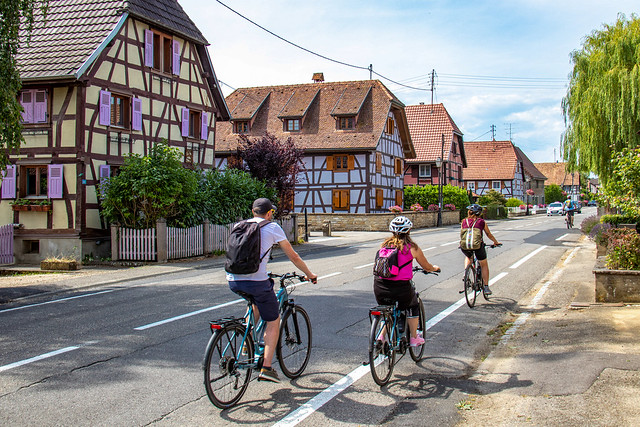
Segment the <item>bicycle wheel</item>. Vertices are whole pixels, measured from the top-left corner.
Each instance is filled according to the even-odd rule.
[[[308,363],[312,346],[312,332],[309,317],[305,310],[299,306],[293,306],[285,313],[280,326],[279,340],[276,350],[277,359],[284,375],[291,379],[296,378],[302,374]]]
[[[254,345],[252,337],[248,334],[243,350],[241,347],[245,329],[242,325],[229,325],[213,334],[207,346],[204,362],[204,382],[207,394],[211,402],[220,409],[226,409],[236,404],[244,394],[251,378],[251,368],[239,369],[239,365],[251,363],[254,352]]]
[[[369,363],[373,379],[378,385],[382,386],[388,383],[393,371],[395,359],[395,350],[389,342],[391,336],[388,326],[393,324],[389,317],[375,316],[371,328],[369,340]],[[377,338],[384,336],[383,341]]]
[[[475,304],[477,295],[476,286],[476,271],[471,264],[466,267],[463,280],[464,284],[464,291],[465,297],[467,304],[470,308],[473,308]]]
[[[566,218],[565,218],[567,229],[570,229],[570,220],[568,214]]]
[[[418,297],[419,305],[419,317],[418,330],[418,335],[424,338],[425,334],[425,322],[426,322],[424,306],[422,301],[420,297]],[[420,361],[424,352],[426,346],[426,342],[420,346],[414,347],[409,347],[409,353],[412,359],[416,362]],[[407,340],[410,341],[410,333],[407,327]]]

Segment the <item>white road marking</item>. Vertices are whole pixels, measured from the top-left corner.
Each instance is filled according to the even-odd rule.
[[[63,302],[76,299],[108,293],[116,291],[113,289],[103,291],[80,295],[49,301],[40,303],[32,304],[23,306],[0,310],[0,313],[13,311],[44,305],[56,303]]]
[[[556,241],[560,241],[561,240],[565,237],[569,235],[569,233],[567,233],[555,239]]]
[[[518,268],[520,266],[538,253],[547,248],[547,245],[543,245],[526,256],[521,259],[510,267],[512,269]]]
[[[242,298],[235,300],[229,302],[214,306],[195,311],[170,318],[152,323],[138,327],[133,329],[139,331],[144,330],[179,320],[221,308],[231,305],[247,301]]]
[[[373,261],[372,263],[367,264],[354,267],[354,269],[360,269],[372,266],[374,265]]]
[[[0,366],[0,372],[6,371],[14,368],[42,360],[62,354],[79,349],[88,345],[94,344],[99,341],[90,341],[78,346],[71,346],[43,354],[16,362],[2,366]]]
[[[424,252],[435,249],[437,248],[434,246],[432,247],[430,247],[423,250],[423,252]]]
[[[336,240],[343,239],[343,237],[326,237],[328,238],[315,239],[309,240],[308,244],[309,243],[314,243],[326,241],[332,240]]]
[[[455,244],[459,244],[459,240],[457,240],[455,241],[439,245],[441,246],[441,247]]]

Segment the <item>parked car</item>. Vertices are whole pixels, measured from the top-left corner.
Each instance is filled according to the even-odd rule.
[[[554,203],[550,203],[547,207],[547,216],[554,215],[562,215],[563,213],[563,204],[560,202],[552,202]]]

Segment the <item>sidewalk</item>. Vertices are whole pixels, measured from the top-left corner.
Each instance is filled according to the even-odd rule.
[[[514,331],[507,332],[471,379],[478,391],[458,406],[463,417],[462,425],[488,425],[511,426],[515,425],[610,426],[640,426],[640,306],[625,306],[621,304],[596,304],[594,279],[592,271],[595,260],[595,244],[583,238],[579,243],[579,249],[565,261],[564,267],[532,290],[531,299],[549,281],[548,288],[536,305],[531,305],[524,311],[530,313],[525,322]]]

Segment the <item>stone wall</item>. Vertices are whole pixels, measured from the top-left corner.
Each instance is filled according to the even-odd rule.
[[[402,215],[408,217],[413,223],[415,229],[431,227],[435,227],[437,223],[437,213],[431,212],[420,212],[406,211],[401,214],[387,213],[358,214],[356,213],[307,213],[307,220],[310,231],[322,231],[322,224],[326,221],[331,221],[331,231],[388,231],[388,225],[395,216]],[[445,225],[459,224],[459,210],[454,211],[446,211],[442,213],[442,224]],[[305,218],[303,213],[298,213],[298,227],[304,227]]]

